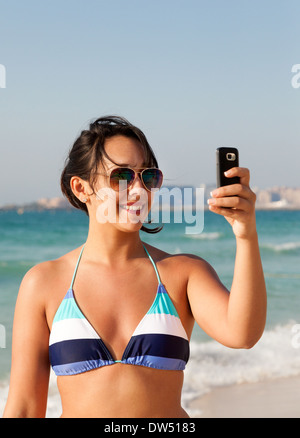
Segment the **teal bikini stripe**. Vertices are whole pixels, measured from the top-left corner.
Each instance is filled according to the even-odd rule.
[[[160,284],[159,289],[164,289],[158,291],[156,298],[154,302],[149,310],[146,315],[155,314],[159,314],[172,315],[178,317],[180,317],[179,316],[175,307],[169,296],[166,292],[162,285],[161,286]]]
[[[179,316],[175,307],[164,287],[161,282],[159,274],[155,264],[152,258],[144,245],[143,245],[146,252],[155,270],[158,280],[159,284],[158,288],[158,292],[155,300],[151,307],[147,313],[148,315],[151,314],[169,314],[174,316],[179,317]]]
[[[76,304],[74,298],[65,298],[61,303],[53,321],[53,323],[56,322],[67,319],[74,319],[72,318],[81,319],[85,319],[84,315],[82,313]]]

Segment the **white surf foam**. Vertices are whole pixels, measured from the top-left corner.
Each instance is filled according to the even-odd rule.
[[[231,349],[221,345],[215,341],[211,341],[202,343],[191,342],[191,357],[185,372],[185,379],[183,391],[183,403],[187,407],[190,400],[199,397],[212,390],[213,388],[244,383],[251,383],[283,377],[295,376],[300,374],[300,348],[295,341],[297,335],[292,329],[296,327],[295,323],[291,323],[284,326],[278,326],[271,330],[265,332],[260,340],[252,349],[246,350]]]
[[[207,233],[193,234],[185,234],[185,237],[194,239],[207,240],[215,240],[220,238],[221,236],[222,238],[222,233],[218,232],[205,232]]]
[[[261,245],[262,247],[263,248],[268,249],[272,251],[281,253],[284,252],[292,252],[298,250],[300,247],[300,242],[285,242],[281,243],[276,243],[278,244],[272,243],[266,243]]]

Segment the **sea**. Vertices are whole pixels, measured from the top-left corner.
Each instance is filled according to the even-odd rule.
[[[300,371],[300,211],[269,210],[256,212],[257,226],[262,260],[267,288],[268,302],[267,322],[264,333],[259,341],[252,349],[246,350],[231,349],[223,346],[208,336],[196,324],[193,332],[191,342],[191,355],[185,371],[182,401],[183,405],[191,416],[197,416],[197,412],[189,410],[189,403],[195,398],[202,396],[215,388],[230,385],[237,385],[247,382],[261,382],[267,380],[299,375]],[[0,211],[0,415],[2,414],[8,394],[11,359],[11,346],[14,309],[20,283],[24,275],[32,266],[43,261],[54,259],[83,244],[87,238],[88,226],[88,218],[83,212],[73,210],[22,211]],[[225,286],[230,289],[233,276],[235,256],[235,240],[231,228],[225,219],[209,211],[204,211],[204,226],[202,232],[197,234],[187,234],[185,223],[166,223],[158,234],[148,234],[141,231],[141,239],[146,242],[172,254],[189,253],[197,255],[208,261],[214,268]],[[56,386],[55,376],[51,373],[49,389],[47,417],[59,417],[61,412],[60,401]]]

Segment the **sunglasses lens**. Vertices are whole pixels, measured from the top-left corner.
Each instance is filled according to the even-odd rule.
[[[133,169],[127,168],[115,168],[110,175],[110,185],[113,190],[117,191],[122,190],[129,187],[133,182],[135,178],[135,173]],[[149,190],[161,187],[163,179],[163,173],[158,169],[154,168],[150,168],[144,170],[141,175],[145,187]],[[122,183],[126,182],[126,185],[122,187]]]
[[[110,179],[110,184],[112,189],[116,191],[119,191],[119,183],[122,182],[126,182],[128,187],[134,180],[135,176],[135,175],[134,171],[128,168],[116,168],[111,172]]]
[[[152,169],[145,169],[142,174],[143,184],[144,182],[145,187],[149,190],[156,188],[160,188],[162,184],[163,179],[163,175],[161,171],[160,170],[155,168],[150,168]]]

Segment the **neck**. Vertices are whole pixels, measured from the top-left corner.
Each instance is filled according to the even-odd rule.
[[[97,261],[101,261],[101,263],[109,265],[115,265],[126,261],[135,257],[144,255],[145,253],[142,242],[139,235],[139,230],[128,232],[119,230],[108,223],[102,224],[90,222],[88,236],[86,242],[84,251],[85,255],[97,262]]]

